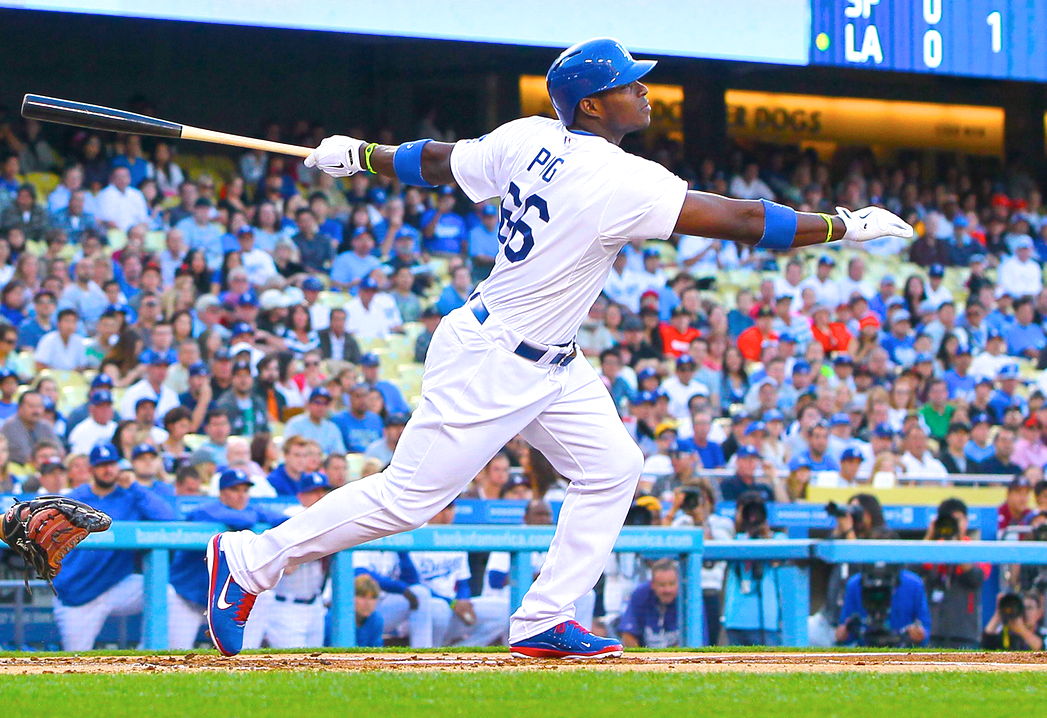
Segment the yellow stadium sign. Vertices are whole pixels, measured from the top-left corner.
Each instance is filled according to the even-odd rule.
[[[879,146],[887,148],[919,148],[963,151],[970,154],[1003,156],[1004,112],[1003,108],[785,94],[730,90],[726,94],[728,134],[733,138],[775,143],[821,142],[847,146]]]
[[[679,86],[655,84],[648,84],[648,98],[652,106],[651,128],[657,136],[665,136],[678,141],[683,141],[682,120],[683,88]],[[545,77],[525,75],[520,77],[519,86],[521,105],[522,116],[541,115],[555,118],[556,116],[547,92]]]

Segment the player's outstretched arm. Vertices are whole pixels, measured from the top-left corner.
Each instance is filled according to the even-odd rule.
[[[912,237],[913,228],[889,211],[876,207],[868,207],[852,212],[839,206],[835,215],[797,212],[785,206],[763,200],[738,200],[702,192],[689,191],[686,197],[675,229],[675,233],[734,241],[746,245],[775,250],[813,246],[836,240],[866,241],[885,236]]]
[[[450,157],[454,144],[423,140],[396,146],[381,145],[345,136],[336,135],[324,139],[318,147],[303,162],[308,167],[317,167],[329,175],[343,177],[366,171],[389,177],[398,177],[407,184],[424,185],[448,184],[453,181],[450,163]]]

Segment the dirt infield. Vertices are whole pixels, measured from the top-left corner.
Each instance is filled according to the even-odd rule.
[[[163,655],[38,657],[32,656],[0,658],[0,675],[38,674],[227,671],[335,671],[356,672],[385,671],[572,670],[580,668],[619,671],[730,672],[778,673],[855,671],[864,672],[982,671],[991,672],[1047,671],[1047,653],[833,653],[632,653],[621,658],[595,661],[518,660],[501,653],[318,653],[245,655],[229,659],[205,652],[168,656]]]

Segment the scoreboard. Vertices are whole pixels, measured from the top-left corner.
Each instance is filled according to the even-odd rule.
[[[1047,0],[812,0],[810,64],[850,66],[863,68],[1041,81],[1047,81]]]

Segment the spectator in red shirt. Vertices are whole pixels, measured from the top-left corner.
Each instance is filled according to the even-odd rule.
[[[670,322],[661,324],[660,330],[663,346],[663,352],[666,356],[674,359],[688,352],[692,340],[700,336],[700,332],[690,325],[694,317],[682,306],[678,306],[672,310]]]
[[[1029,512],[1029,502],[1031,491],[1031,482],[1025,477],[1019,474],[1008,484],[1005,502],[998,509],[998,532],[1001,532],[1009,526],[1021,525]]]
[[[848,351],[852,340],[852,336],[843,323],[830,321],[830,310],[823,305],[818,305],[814,308],[811,328],[813,337],[823,348],[827,356],[833,352],[844,352]]]
[[[761,307],[757,313],[755,326],[749,328],[742,332],[738,339],[738,347],[747,360],[755,362],[760,360],[761,352],[764,342],[770,340],[777,341],[778,335],[773,331],[774,311],[768,307]]]

